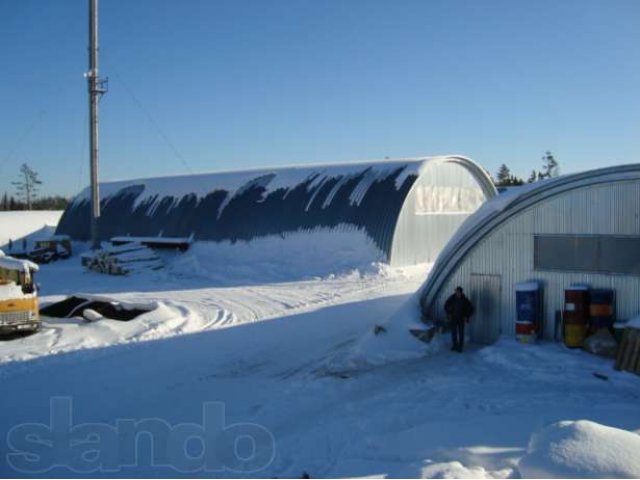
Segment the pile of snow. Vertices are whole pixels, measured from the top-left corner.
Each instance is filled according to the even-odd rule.
[[[33,238],[34,233],[39,232],[43,236],[52,236],[63,212],[61,211],[10,211],[8,212],[0,212],[0,246],[3,246],[6,253],[8,250],[7,246],[10,240],[16,241],[25,237]]]
[[[281,236],[276,235],[254,239],[250,241],[224,242],[197,242],[185,253],[174,258],[167,267],[168,275],[187,277],[197,276],[212,280],[218,285],[227,285],[242,282],[248,283],[290,281],[316,277],[325,277],[341,272],[350,272],[357,271],[361,273],[374,272],[378,270],[378,262],[384,261],[384,255],[363,229],[343,230],[317,229],[311,232],[297,232]]]
[[[82,313],[83,318],[89,322],[93,322],[98,321],[104,319],[104,318],[101,314],[96,311],[92,309],[85,309]]]
[[[519,469],[523,478],[640,478],[640,435],[635,433],[599,424],[591,421],[582,420],[580,421],[562,421],[546,427],[532,436],[527,454],[520,460]]]
[[[640,314],[638,314],[630,319],[629,321],[624,324],[626,328],[629,328],[640,329]]]
[[[347,350],[328,360],[328,367],[333,370],[347,370],[364,368],[413,359],[437,353],[445,348],[445,341],[440,333],[436,333],[430,342],[426,343],[419,340],[412,334],[411,330],[422,331],[433,328],[437,330],[436,325],[428,325],[422,322],[417,294],[413,294],[394,314],[360,337],[357,342]]]
[[[0,301],[3,301],[15,299],[20,299],[26,297],[21,287],[14,282],[10,282],[6,284],[0,284]]]
[[[178,303],[167,300],[154,303],[155,309],[139,316],[134,320],[126,322],[106,318],[97,312],[86,310],[83,317],[63,318],[42,317],[43,323],[40,330],[37,334],[3,343],[0,353],[0,364],[20,360],[27,360],[39,357],[86,349],[92,349],[159,339],[180,334],[197,332],[202,329],[202,322],[199,315]]]
[[[613,335],[612,336],[608,329],[598,329],[595,334],[590,335],[584,342],[584,349],[589,352],[597,355],[601,355],[606,357],[615,358],[617,353],[618,347],[617,343]]]

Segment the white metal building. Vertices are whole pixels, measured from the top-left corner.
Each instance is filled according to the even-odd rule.
[[[513,335],[515,330],[516,305],[515,284],[535,279],[542,285],[544,308],[544,336],[553,337],[556,312],[563,309],[564,289],[575,283],[585,283],[594,288],[610,288],[616,291],[616,316],[620,319],[628,318],[640,312],[640,164],[632,164],[595,170],[536,183],[500,195],[487,203],[466,221],[438,258],[420,294],[423,311],[433,320],[443,317],[442,306],[457,284],[461,284],[476,307],[476,315],[471,324],[471,339],[479,343],[492,343],[501,335]]]

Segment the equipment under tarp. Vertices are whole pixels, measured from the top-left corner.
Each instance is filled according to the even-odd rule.
[[[158,305],[154,302],[142,303],[134,303],[120,302],[109,298],[89,296],[84,297],[80,296],[71,296],[61,301],[47,305],[40,309],[40,315],[58,318],[82,317],[89,320],[95,320],[96,316],[92,312],[96,312],[103,317],[114,320],[127,321],[134,319],[143,314],[156,309]],[[88,317],[84,315],[87,310],[92,311]]]

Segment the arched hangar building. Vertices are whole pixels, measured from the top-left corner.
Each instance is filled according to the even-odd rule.
[[[500,195],[487,203],[466,221],[440,255],[420,293],[423,312],[433,319],[442,318],[442,305],[458,284],[462,286],[476,306],[476,314],[471,324],[471,339],[479,343],[492,343],[501,335],[515,335],[516,302],[515,287],[517,283],[536,280],[543,288],[543,332],[547,339],[554,336],[556,311],[563,310],[565,288],[577,283],[587,284],[594,288],[610,288],[616,291],[617,318],[626,319],[640,312],[640,164],[606,168],[564,176],[519,188]]]
[[[292,167],[119,181],[100,184],[101,212],[98,231],[101,239],[107,240],[115,236],[152,237],[188,237],[198,241],[248,241],[262,237],[277,235],[282,237],[295,232],[312,232],[318,229],[363,231],[377,247],[382,260],[394,265],[407,265],[433,261],[454,232],[466,218],[496,193],[491,180],[484,170],[468,158],[457,156],[435,156],[415,159],[334,165]],[[63,214],[56,233],[69,235],[76,240],[88,240],[90,236],[90,191],[88,187],[76,197]]]

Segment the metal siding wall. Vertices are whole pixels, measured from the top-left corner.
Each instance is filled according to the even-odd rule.
[[[553,337],[555,311],[564,309],[564,289],[574,283],[586,283],[595,288],[611,288],[616,290],[616,314],[619,319],[628,318],[640,312],[640,276],[581,273],[539,272],[533,270],[533,234],[607,234],[640,235],[640,182],[633,181],[593,186],[569,192],[541,203],[508,220],[480,242],[462,262],[441,289],[429,313],[436,318],[443,316],[442,305],[457,285],[468,286],[471,273],[502,275],[502,332],[507,335],[515,335],[515,283],[533,279],[540,280],[543,286],[545,337]]]
[[[500,319],[496,312],[501,311],[502,305],[500,293],[502,284],[500,275],[472,274],[470,280],[466,293],[473,303],[475,308],[475,321],[471,322],[469,330],[471,340],[478,343],[485,344],[490,344],[496,341],[499,337],[501,333],[501,324]]]
[[[391,251],[390,263],[395,266],[408,265],[435,261],[439,253],[466,218],[482,204],[486,199],[479,184],[469,171],[460,164],[433,161],[429,163],[422,170],[403,205],[395,229]],[[479,196],[482,200],[470,202],[467,206],[469,211],[464,213],[416,214],[417,193],[420,187],[434,187],[455,187],[477,190]]]

